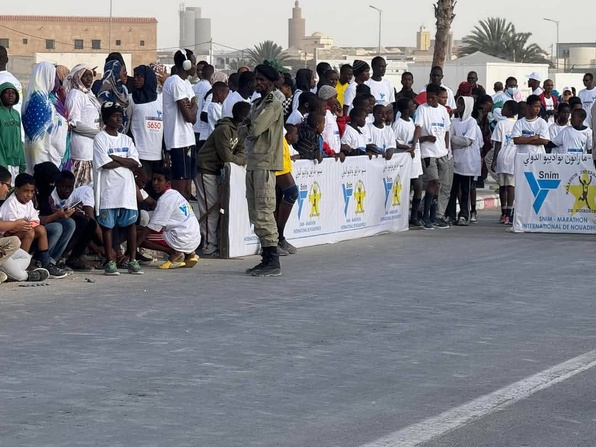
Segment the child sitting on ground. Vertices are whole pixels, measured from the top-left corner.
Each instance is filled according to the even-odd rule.
[[[157,168],[153,175],[153,185],[155,192],[160,195],[155,209],[147,226],[141,230],[138,241],[140,246],[149,249],[167,253],[169,257],[167,261],[161,265],[159,269],[171,269],[183,267],[192,268],[199,262],[195,252],[201,242],[199,223],[188,201],[177,191],[171,188],[171,170],[167,168]]]
[[[19,229],[17,226],[15,229],[4,231],[4,236],[17,236],[21,241],[21,247],[25,252],[29,252],[32,248],[33,242],[37,242],[37,248],[36,259],[42,267],[48,271],[51,277],[56,279],[65,277],[67,274],[56,266],[50,256],[50,249],[54,247],[49,247],[46,228],[40,224],[39,212],[35,209],[32,201],[35,195],[35,179],[30,174],[22,173],[17,176],[15,180],[15,188],[14,192],[5,202],[0,209],[0,221],[6,221],[15,222],[25,220],[31,225]],[[68,217],[68,212],[63,210],[64,217]]]

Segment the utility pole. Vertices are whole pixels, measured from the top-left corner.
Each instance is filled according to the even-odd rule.
[[[375,10],[379,13],[379,24],[378,47],[378,54],[380,57],[381,53],[381,49],[382,31],[382,15],[383,11],[380,9],[372,5],[369,5],[369,7]]]
[[[551,22],[556,24],[556,31],[557,35],[556,40],[556,51],[554,51],[555,62],[556,66],[557,72],[559,72],[559,46],[560,42],[559,37],[559,27],[560,21],[552,19],[546,18],[542,19],[545,21]]]
[[[111,53],[112,45],[112,27],[113,7],[113,0],[110,0],[109,22],[109,37],[108,48],[108,52]]]

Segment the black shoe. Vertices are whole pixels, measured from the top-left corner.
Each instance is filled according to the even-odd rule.
[[[446,229],[450,228],[449,224],[443,219],[438,219],[432,223],[435,228],[442,229]]]
[[[263,254],[261,262],[254,267],[248,269],[244,272],[248,275],[252,275],[255,271],[259,270],[264,267],[265,263],[265,257]]]
[[[278,247],[278,253],[280,248],[292,255],[297,253],[298,249],[291,244],[285,239],[284,239],[279,242]]]
[[[267,247],[263,249],[264,265],[260,269],[256,269],[252,272],[252,276],[259,277],[271,277],[282,276],[281,268],[279,260],[279,255],[277,251],[277,247]]]
[[[424,224],[421,219],[415,218],[417,219],[410,220],[409,225],[410,227],[415,228],[420,228],[424,226]]]
[[[54,279],[58,279],[63,278],[67,276],[67,273],[60,269],[55,265],[53,264],[49,264],[46,269],[49,273],[49,277]]]
[[[148,265],[152,263],[153,263],[154,259],[151,257],[146,256],[141,253],[142,252],[137,251],[135,258],[141,265]]]
[[[49,278],[50,274],[46,269],[41,268],[37,268],[35,269],[27,272],[27,282],[40,282],[45,280]]]
[[[65,264],[66,266],[75,271],[87,271],[94,270],[93,267],[87,265],[79,259],[74,259],[70,260],[67,260]]]
[[[434,228],[433,223],[429,220],[425,220],[423,223],[423,227],[421,227],[425,230],[434,230]]]
[[[191,195],[189,199],[189,202],[197,202],[197,197],[193,195]]]

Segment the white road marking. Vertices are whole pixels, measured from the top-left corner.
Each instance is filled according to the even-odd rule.
[[[410,426],[361,447],[414,447],[430,441],[524,399],[540,391],[548,388],[596,366],[596,349],[565,362],[465,404],[447,411],[439,415]]]

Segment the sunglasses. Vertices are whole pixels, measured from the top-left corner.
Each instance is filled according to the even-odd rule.
[[[0,181],[0,184],[7,186],[9,188],[11,188],[11,183],[7,183],[7,182]]]

